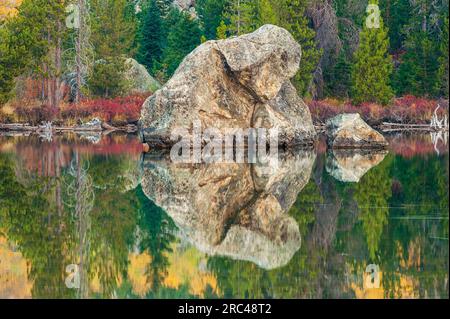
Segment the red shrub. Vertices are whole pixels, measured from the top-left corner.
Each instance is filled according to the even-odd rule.
[[[388,106],[383,106],[373,103],[364,103],[359,106],[352,105],[348,100],[340,103],[329,99],[317,101],[306,101],[310,109],[314,123],[319,124],[323,124],[329,119],[341,113],[357,113],[361,114],[362,118],[370,124],[374,125],[379,124],[384,121],[386,122],[424,124],[430,122],[436,108],[439,104],[441,107],[438,111],[439,118],[443,118],[444,114],[448,114],[449,104],[448,100],[431,100],[423,98],[419,98],[412,96],[406,96],[395,99],[392,105]]]
[[[71,106],[63,110],[62,113],[63,118],[77,118],[98,117],[104,121],[110,122],[116,118],[122,119],[129,123],[137,121],[139,119],[142,106],[148,96],[144,95],[133,95],[135,96],[121,97],[113,99],[103,99],[87,100],[76,106]]]
[[[439,101],[434,100],[430,100],[423,98],[419,98],[409,95],[396,99],[391,107],[389,107],[388,112],[390,120],[394,122],[405,123],[423,123],[421,124],[429,123],[433,116],[434,112],[438,105],[442,106],[438,111],[438,115],[442,118],[446,114],[448,114],[448,101],[443,100]]]
[[[24,122],[28,123],[32,125],[38,125],[42,123],[42,122],[53,121],[59,116],[59,109],[55,108],[45,105],[36,105],[30,106],[24,105],[14,106],[16,116],[17,116],[20,122]]]

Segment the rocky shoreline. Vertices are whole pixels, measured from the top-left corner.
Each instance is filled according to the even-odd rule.
[[[38,126],[27,123],[11,123],[9,124],[0,124],[0,132],[21,133],[19,132],[30,133],[43,133],[41,132],[51,131],[55,133],[72,132],[121,132],[137,134],[138,130],[138,125],[129,125],[125,126],[117,127],[112,126],[106,123],[101,123],[97,125],[88,125],[64,126],[42,125]]]

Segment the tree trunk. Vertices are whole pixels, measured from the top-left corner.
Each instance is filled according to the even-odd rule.
[[[58,35],[55,52],[55,67],[54,90],[54,101],[55,105],[54,106],[59,109],[61,100],[61,75],[62,63],[61,59],[62,43],[61,37],[60,35],[62,31],[62,25],[61,21],[58,21],[57,28]]]

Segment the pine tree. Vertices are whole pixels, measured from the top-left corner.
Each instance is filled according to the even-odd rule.
[[[378,29],[377,27],[369,28],[365,23],[360,34],[360,41],[359,46],[354,55],[354,62],[352,70],[352,95],[353,101],[357,104],[365,102],[373,102],[385,105],[389,103],[393,97],[393,93],[389,83],[393,69],[392,60],[388,53],[389,45],[389,40],[386,28],[384,27],[382,18],[380,16],[380,25]],[[372,1],[372,3],[377,4],[377,1]]]
[[[306,8],[308,2],[305,0],[282,0],[279,5],[278,9],[279,13],[280,25],[289,31],[301,46],[302,50],[302,57],[300,65],[300,70],[292,81],[294,85],[297,89],[300,95],[305,95],[309,88],[311,82],[313,78],[313,74],[316,69],[320,59],[321,51],[317,48],[315,40],[315,32],[308,26],[309,22],[305,14]]]
[[[443,30],[441,35],[440,48],[439,66],[437,86],[436,90],[439,94],[439,95],[444,97],[448,99],[449,97],[449,18],[447,17],[444,22]]]
[[[138,62],[146,66],[148,70],[152,70],[154,65],[154,61],[160,61],[162,53],[163,37],[161,12],[156,0],[150,0],[148,5],[143,12],[138,35],[138,44],[139,42],[137,58]]]
[[[412,13],[410,21],[404,29],[406,37],[403,46],[406,52],[401,59],[401,64],[394,78],[394,87],[398,95],[411,94],[418,96],[433,96],[437,95],[439,62],[440,25],[442,25],[441,13],[444,8],[439,2],[428,0],[417,0],[411,3]]]
[[[390,49],[392,52],[401,49],[404,41],[406,37],[403,30],[409,21],[411,14],[411,9],[410,0],[380,0],[380,8],[386,27],[388,27],[388,31],[390,42]]]
[[[124,55],[131,56],[135,33],[135,26],[134,21],[127,20],[127,14],[128,0],[90,0],[90,5],[93,17],[92,22],[92,43],[95,49],[96,53],[98,59],[115,56]]]
[[[90,77],[88,83],[91,95],[95,97],[112,98],[123,95],[127,91],[129,84],[125,77],[126,67],[123,58],[115,56],[109,57],[96,61],[92,69],[93,76]]]
[[[167,38],[167,45],[164,50],[162,60],[166,70],[167,76],[172,76],[185,56],[195,49],[201,42],[201,38],[202,34],[199,26],[198,21],[192,19],[188,13],[180,12],[176,9],[173,9],[169,15],[174,22]]]
[[[26,72],[35,78],[41,78],[44,84],[41,96],[49,106],[58,107],[61,96],[60,87],[60,80],[62,64],[61,56],[62,50],[62,41],[66,30],[63,26],[64,12],[64,4],[62,0],[55,1],[37,0],[24,0],[21,6],[18,15],[0,25],[2,36],[0,40],[0,101],[5,102],[11,95],[11,90],[14,84],[14,78]]]
[[[222,14],[225,8],[226,0],[198,0],[196,4],[196,9],[198,13],[202,29],[206,38],[211,40],[216,38],[217,28],[219,28],[222,20]]]
[[[111,97],[118,96],[125,92],[127,84],[124,78],[125,62],[125,58],[133,55],[133,47],[135,31],[135,22],[128,17],[127,12],[128,0],[90,0],[92,13],[95,19],[92,19],[92,43],[95,50],[95,58],[96,62],[91,76],[88,82],[91,92],[94,96]]]
[[[172,3],[175,1],[171,0],[156,0],[163,18],[166,18],[170,12],[172,8]]]
[[[216,36],[217,39],[226,39],[227,37],[227,27],[224,21],[223,20],[219,23],[221,24],[217,27]]]
[[[277,24],[279,20],[271,0],[258,0],[256,4],[257,14],[257,27],[259,27],[266,24]]]
[[[335,63],[332,67],[330,71],[326,73],[324,77],[326,82],[326,91],[325,93],[327,96],[343,98],[345,99],[350,97],[351,77],[351,64],[344,49],[340,53]]]
[[[228,23],[227,28],[230,35],[237,35],[237,36],[252,32],[256,29],[256,9],[254,1],[248,0],[229,0],[224,13],[223,17]]]
[[[0,106],[8,101],[11,95],[12,88],[14,87],[14,78],[19,75],[24,61],[13,59],[17,54],[16,52],[17,48],[9,47],[9,40],[11,36],[8,31],[4,25],[0,25]]]

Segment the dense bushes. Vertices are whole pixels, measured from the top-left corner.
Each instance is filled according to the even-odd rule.
[[[26,103],[18,105],[13,105],[15,116],[17,122],[25,122],[30,124],[37,125],[47,121],[62,122],[66,125],[74,124],[80,120],[85,121],[97,117],[104,121],[117,125],[124,125],[135,122],[139,119],[142,105],[148,96],[146,95],[135,95],[126,97],[120,97],[112,99],[96,99],[83,101],[77,106],[73,104],[62,105],[61,109],[51,108],[45,105],[35,104],[26,105]]]
[[[123,124],[135,122],[139,119],[141,108],[147,97],[146,95],[132,95],[134,96],[120,97],[112,99],[97,99],[84,101],[78,106],[66,106],[61,112],[61,117],[64,119],[72,119],[93,117],[97,117],[104,121],[116,124]]]
[[[59,114],[59,110],[55,108],[50,107],[46,105],[40,105],[32,104],[34,105],[21,104],[21,105],[14,107],[15,111],[15,116],[17,117],[18,121],[24,123],[28,123],[32,125],[38,125],[42,123],[42,122],[46,122],[53,121],[58,118]]]
[[[423,98],[419,98],[408,95],[394,100],[390,106],[383,106],[373,103],[364,103],[359,106],[355,106],[350,101],[340,101],[333,99],[328,99],[316,101],[306,101],[309,107],[315,124],[325,123],[327,119],[331,118],[341,113],[359,113],[370,125],[379,124],[384,121],[389,122],[409,124],[407,123],[421,124],[429,123],[438,105],[442,106],[438,111],[438,115],[442,118],[444,114],[448,114],[449,105],[448,100],[431,100]]]
[[[359,106],[355,106],[349,100],[341,101],[335,99],[315,100],[306,101],[310,110],[315,124],[323,124],[330,118],[342,113],[359,113],[370,125],[376,125],[384,122],[424,124],[429,123],[438,105],[442,107],[437,111],[440,118],[448,114],[449,104],[448,100],[432,100],[410,96],[405,96],[394,100],[390,106],[383,106],[373,103],[364,103]],[[78,106],[71,104],[63,105],[60,110],[46,106],[21,104],[12,106],[14,110],[15,120],[19,122],[25,122],[36,125],[45,121],[62,122],[66,124],[73,124],[81,120],[87,120],[97,117],[104,121],[120,126],[129,123],[134,123],[139,119],[142,106],[148,95],[134,95],[126,97],[119,97],[112,99],[95,99],[82,101]]]

